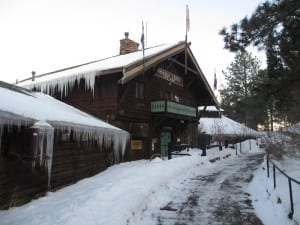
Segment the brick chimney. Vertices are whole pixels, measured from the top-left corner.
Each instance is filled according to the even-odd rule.
[[[125,38],[120,40],[120,55],[121,55],[133,52],[138,51],[138,49],[139,43],[136,42],[128,38],[129,34],[128,32],[125,32]]]

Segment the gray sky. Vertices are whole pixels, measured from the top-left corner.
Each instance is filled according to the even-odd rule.
[[[165,43],[175,43],[185,39],[185,25],[186,3],[189,7],[190,21],[190,31],[187,38],[192,42],[191,48],[198,62],[208,81],[212,86],[214,70],[216,69],[218,80],[223,81],[221,70],[225,69],[233,59],[234,54],[224,50],[222,38],[218,33],[223,26],[229,26],[233,23],[238,21],[246,15],[250,16],[257,6],[262,0],[212,0],[208,1],[200,0],[130,0],[124,1],[108,0],[0,0],[0,80],[8,82],[14,82],[30,76],[33,70],[39,74],[70,66],[119,54],[119,40],[123,38],[125,30],[130,33],[129,38],[139,42],[142,30],[142,19],[147,25],[147,47]],[[263,59],[261,52],[258,57]]]

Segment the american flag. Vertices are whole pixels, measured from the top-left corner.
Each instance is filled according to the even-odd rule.
[[[214,75],[214,90],[217,90],[217,81],[216,72]]]

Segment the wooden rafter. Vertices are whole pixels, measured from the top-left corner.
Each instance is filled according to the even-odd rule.
[[[171,57],[170,59],[169,57],[169,60],[179,65],[189,71],[197,75],[198,75],[200,74],[196,71],[187,66],[184,66],[186,65],[182,63],[175,59]]]

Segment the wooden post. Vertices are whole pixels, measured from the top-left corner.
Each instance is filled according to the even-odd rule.
[[[168,160],[172,159],[171,145],[170,147],[170,145],[172,144],[168,143]]]
[[[292,188],[291,179],[292,178],[288,177],[289,189],[290,199],[291,207],[291,211],[288,216],[291,220],[293,217],[294,212],[293,201]]]
[[[267,176],[269,179],[269,155],[267,153]]]
[[[275,166],[273,163],[273,175],[274,187],[275,190],[276,186],[276,177],[275,170],[276,172]]]

